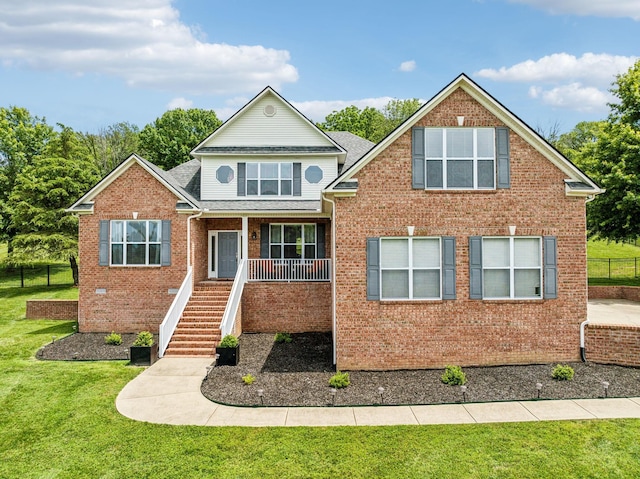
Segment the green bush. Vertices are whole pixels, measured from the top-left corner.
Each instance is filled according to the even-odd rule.
[[[233,348],[237,347],[239,342],[237,337],[234,336],[229,334],[224,337],[221,342],[219,346],[221,348]]]
[[[553,370],[552,378],[558,380],[564,380],[571,381],[573,378],[575,373],[573,368],[570,366],[557,364]]]
[[[122,341],[121,335],[116,333],[112,331],[111,334],[108,335],[104,337],[105,344],[112,345],[121,345]]]
[[[255,380],[256,379],[253,375],[249,374],[246,375],[242,377],[243,382],[247,385],[251,385]]]
[[[447,365],[444,372],[441,377],[442,382],[449,385],[464,385],[467,381],[465,373],[462,371],[461,366]]]
[[[349,372],[344,372],[337,371],[337,373],[331,377],[329,381],[329,385],[336,389],[345,388],[350,385]]]
[[[134,342],[133,341],[133,346],[142,346],[147,347],[152,346],[154,342],[153,335],[148,331],[143,331],[139,333],[138,334]]]
[[[275,336],[274,341],[277,343],[291,343],[293,339],[290,333],[284,332],[277,332]]]

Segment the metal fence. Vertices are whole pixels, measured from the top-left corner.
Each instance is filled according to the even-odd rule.
[[[637,257],[633,258],[588,258],[588,278],[600,278],[614,279],[635,278],[639,277],[640,269],[640,258]]]
[[[69,265],[61,264],[55,264],[53,265],[23,266],[7,267],[0,267],[0,288],[19,287],[44,286],[74,285],[72,270]]]

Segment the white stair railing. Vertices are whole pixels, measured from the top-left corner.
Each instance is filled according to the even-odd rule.
[[[248,277],[248,281],[296,282],[331,281],[331,259],[249,259]]]
[[[162,358],[167,348],[170,340],[175,330],[185,308],[192,294],[193,288],[192,278],[193,276],[193,268],[189,266],[187,274],[166,315],[159,328],[159,347],[158,356]]]
[[[245,283],[247,282],[247,260],[242,258],[239,262],[235,278],[223,316],[220,327],[222,337],[232,333],[234,329],[235,321],[242,296]]]

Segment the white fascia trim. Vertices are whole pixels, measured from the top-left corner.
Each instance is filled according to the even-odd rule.
[[[276,218],[280,217],[303,218],[330,218],[331,214],[320,211],[312,210],[303,212],[297,211],[243,211],[239,210],[235,211],[209,211],[205,209],[203,212],[202,218],[212,218],[221,217],[225,218],[230,217],[242,217],[244,216],[252,218]]]

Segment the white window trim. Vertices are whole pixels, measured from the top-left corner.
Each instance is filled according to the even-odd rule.
[[[379,266],[380,301],[435,301],[442,300],[442,237],[424,237],[404,236],[402,237],[381,237],[379,241]],[[409,265],[405,268],[391,268],[382,266],[382,242],[385,240],[403,240],[408,239],[408,245]],[[428,298],[413,298],[413,270],[423,271],[426,270],[435,270],[439,271],[439,296]],[[439,267],[428,267],[430,268],[421,267],[413,268],[413,239],[424,240],[422,239],[437,240],[439,245],[438,252],[438,257]],[[384,297],[382,291],[383,282],[382,275],[383,271],[409,271],[409,298],[397,297]]]
[[[269,259],[292,259],[309,260],[318,259],[317,224],[315,223],[269,223]],[[302,258],[284,258],[284,249],[285,245],[292,245],[292,243],[284,243],[284,226],[301,226],[301,244]],[[305,242],[304,231],[305,226],[314,226],[314,242]],[[281,231],[281,242],[272,242],[271,227],[274,226],[279,226]],[[315,250],[315,254],[314,258],[305,258],[305,246],[314,244]],[[271,248],[273,245],[281,247],[282,258],[271,258]]]
[[[137,220],[110,220],[109,225],[109,264],[113,267],[162,267],[162,220]],[[126,242],[127,222],[146,222],[146,237],[145,242]],[[127,244],[145,244],[145,264],[127,264]],[[160,249],[160,259],[159,263],[149,264],[149,245],[158,245]],[[123,233],[123,242],[112,241],[112,231],[114,223],[122,223]],[[114,264],[112,256],[113,250],[112,248],[114,244],[118,245],[122,245],[122,252],[123,264]],[[152,241],[154,242],[148,241],[149,223],[158,223],[158,241]]]
[[[485,127],[450,128],[442,127],[429,127],[424,129],[425,153],[425,189],[430,190],[467,190],[471,191],[478,190],[490,191],[496,189],[497,175],[496,176],[497,154],[496,137],[495,128]],[[447,157],[447,131],[465,129],[473,131],[473,157]],[[466,161],[473,160],[473,187],[449,187],[447,173],[447,161],[459,161]],[[478,149],[477,140],[477,131],[482,130],[493,130],[493,138],[494,152],[493,157],[479,157],[477,154]],[[426,156],[427,142],[427,130],[442,130],[442,157],[430,157]],[[478,187],[478,161],[487,161],[492,159],[493,165],[493,187]],[[439,160],[442,161],[442,187],[431,187],[427,186],[428,170],[427,161]]]
[[[526,301],[543,299],[544,288],[543,275],[543,238],[539,236],[487,236],[482,238],[482,251],[483,263],[482,268],[483,300],[528,300]],[[504,267],[484,267],[484,239],[509,239],[509,259],[510,263],[508,268]],[[485,281],[484,275],[486,270],[504,270],[509,269],[510,281],[510,296],[506,297],[486,297],[484,293]],[[538,239],[540,264],[537,268],[531,267],[515,267],[515,249],[514,244],[516,239]],[[525,296],[521,297],[515,296],[515,270],[538,270],[540,281],[540,296]]]
[[[283,197],[292,197],[294,184],[293,179],[293,162],[279,162],[275,163],[265,162],[247,162],[245,168],[245,188],[246,196],[251,197],[266,197],[270,198]],[[262,181],[273,181],[277,181],[278,189],[278,195],[266,195],[262,194]],[[262,178],[262,165],[272,165],[277,163],[278,167],[278,178]],[[282,181],[291,181],[291,194],[282,194]],[[249,194],[249,181],[257,181],[258,189],[258,194]],[[282,178],[282,165],[290,165],[291,178]],[[257,177],[249,177],[249,165],[257,165],[258,171]]]

